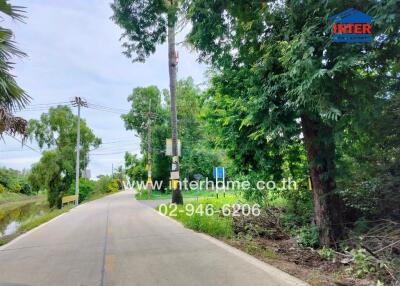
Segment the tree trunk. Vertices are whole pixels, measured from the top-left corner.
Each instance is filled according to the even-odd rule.
[[[176,80],[177,82],[176,67],[177,63],[175,47],[175,23],[168,23],[168,54],[169,68],[170,90],[170,94],[171,100],[170,104],[171,114],[172,141],[172,153],[173,159],[171,171],[172,195],[172,203],[183,204],[183,200],[182,195],[180,190],[179,175],[179,162],[177,146],[177,122],[176,99]]]
[[[320,120],[312,118],[306,114],[302,114],[301,121],[305,146],[309,163],[313,194],[315,221],[319,231],[320,245],[329,247],[335,245],[338,240],[342,237],[343,232],[342,209],[342,202],[336,190],[335,171],[335,148],[333,128],[321,122]]]

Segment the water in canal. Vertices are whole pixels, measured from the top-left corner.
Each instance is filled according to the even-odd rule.
[[[28,202],[28,203],[16,206],[15,208],[1,209],[0,207],[0,238],[6,236],[14,234],[18,229],[21,224],[30,218],[42,215],[47,211],[48,211],[48,207],[42,203],[32,202]]]

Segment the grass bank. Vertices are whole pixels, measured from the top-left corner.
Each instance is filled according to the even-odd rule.
[[[30,196],[22,194],[10,192],[3,192],[5,193],[0,193],[0,208],[7,208],[5,207],[21,204],[43,200],[45,200],[45,195],[32,195]]]
[[[191,201],[181,205],[175,206],[171,204],[158,206],[157,210],[166,215],[182,223],[186,227],[193,230],[205,233],[218,238],[229,238],[233,236],[232,222],[232,218],[229,216],[226,217],[221,214],[222,207],[225,205],[231,205],[240,200],[240,197],[234,194],[229,194],[224,197],[220,196],[219,198],[213,197],[202,198],[197,201]],[[206,208],[210,209],[208,215]]]
[[[22,224],[20,226],[18,229],[19,235],[32,229],[39,226],[44,223],[66,212],[67,212],[75,206],[70,205],[72,206],[68,206],[61,209],[52,209],[48,212],[40,216],[29,219]]]
[[[157,200],[170,199],[171,197],[171,193],[169,192],[152,191],[151,195],[149,195],[147,190],[142,190],[137,192],[135,196],[137,200]],[[197,198],[195,197],[203,198],[207,197],[214,198],[216,197],[216,193],[211,191],[197,191],[190,190],[186,191],[182,191],[183,198]],[[221,196],[221,194],[218,195]]]

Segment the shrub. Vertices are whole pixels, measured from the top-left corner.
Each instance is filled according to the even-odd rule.
[[[109,183],[107,187],[108,188],[108,192],[112,192],[110,193],[117,192],[119,190],[119,186],[118,181],[117,179],[112,179]]]
[[[79,183],[79,201],[81,202],[87,199],[87,198],[90,194],[94,192],[95,188],[95,183],[92,181],[88,179],[84,178],[80,178]],[[75,193],[75,182],[73,182],[70,186],[68,190],[65,195],[74,195]]]
[[[321,257],[322,258],[326,260],[331,261],[335,260],[336,255],[333,249],[326,247],[321,248],[318,252]]]
[[[113,179],[109,176],[100,176],[98,180],[96,181],[95,185],[95,189],[96,193],[104,193],[117,192],[119,189],[118,179]]]
[[[110,177],[106,176],[100,176],[96,182],[95,185],[95,192],[98,193],[107,193],[108,191],[108,185],[110,181]]]
[[[6,189],[1,183],[0,185],[0,193],[4,193],[6,190]]]
[[[20,193],[22,188],[20,184],[19,183],[15,183],[13,187],[12,191],[16,193]]]
[[[351,253],[353,257],[353,265],[350,269],[358,278],[362,278],[372,273],[373,273],[377,272],[378,268],[377,264],[371,256],[372,255],[369,255],[365,249],[359,248],[361,249],[352,249]]]
[[[308,225],[300,228],[297,232],[297,242],[300,246],[307,247],[317,247],[319,244],[319,234],[317,226],[313,225]]]
[[[21,186],[21,188],[20,192],[24,194],[28,195],[32,194],[32,189],[31,185],[27,182],[23,182]]]

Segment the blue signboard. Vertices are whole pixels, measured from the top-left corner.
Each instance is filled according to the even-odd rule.
[[[332,29],[333,35],[332,42],[371,42],[372,38],[371,25],[372,17],[362,12],[352,8],[344,11],[329,18],[332,23],[333,21]]]
[[[225,176],[225,171],[224,167],[214,167],[213,170],[213,174],[214,178],[219,179],[223,179]]]

